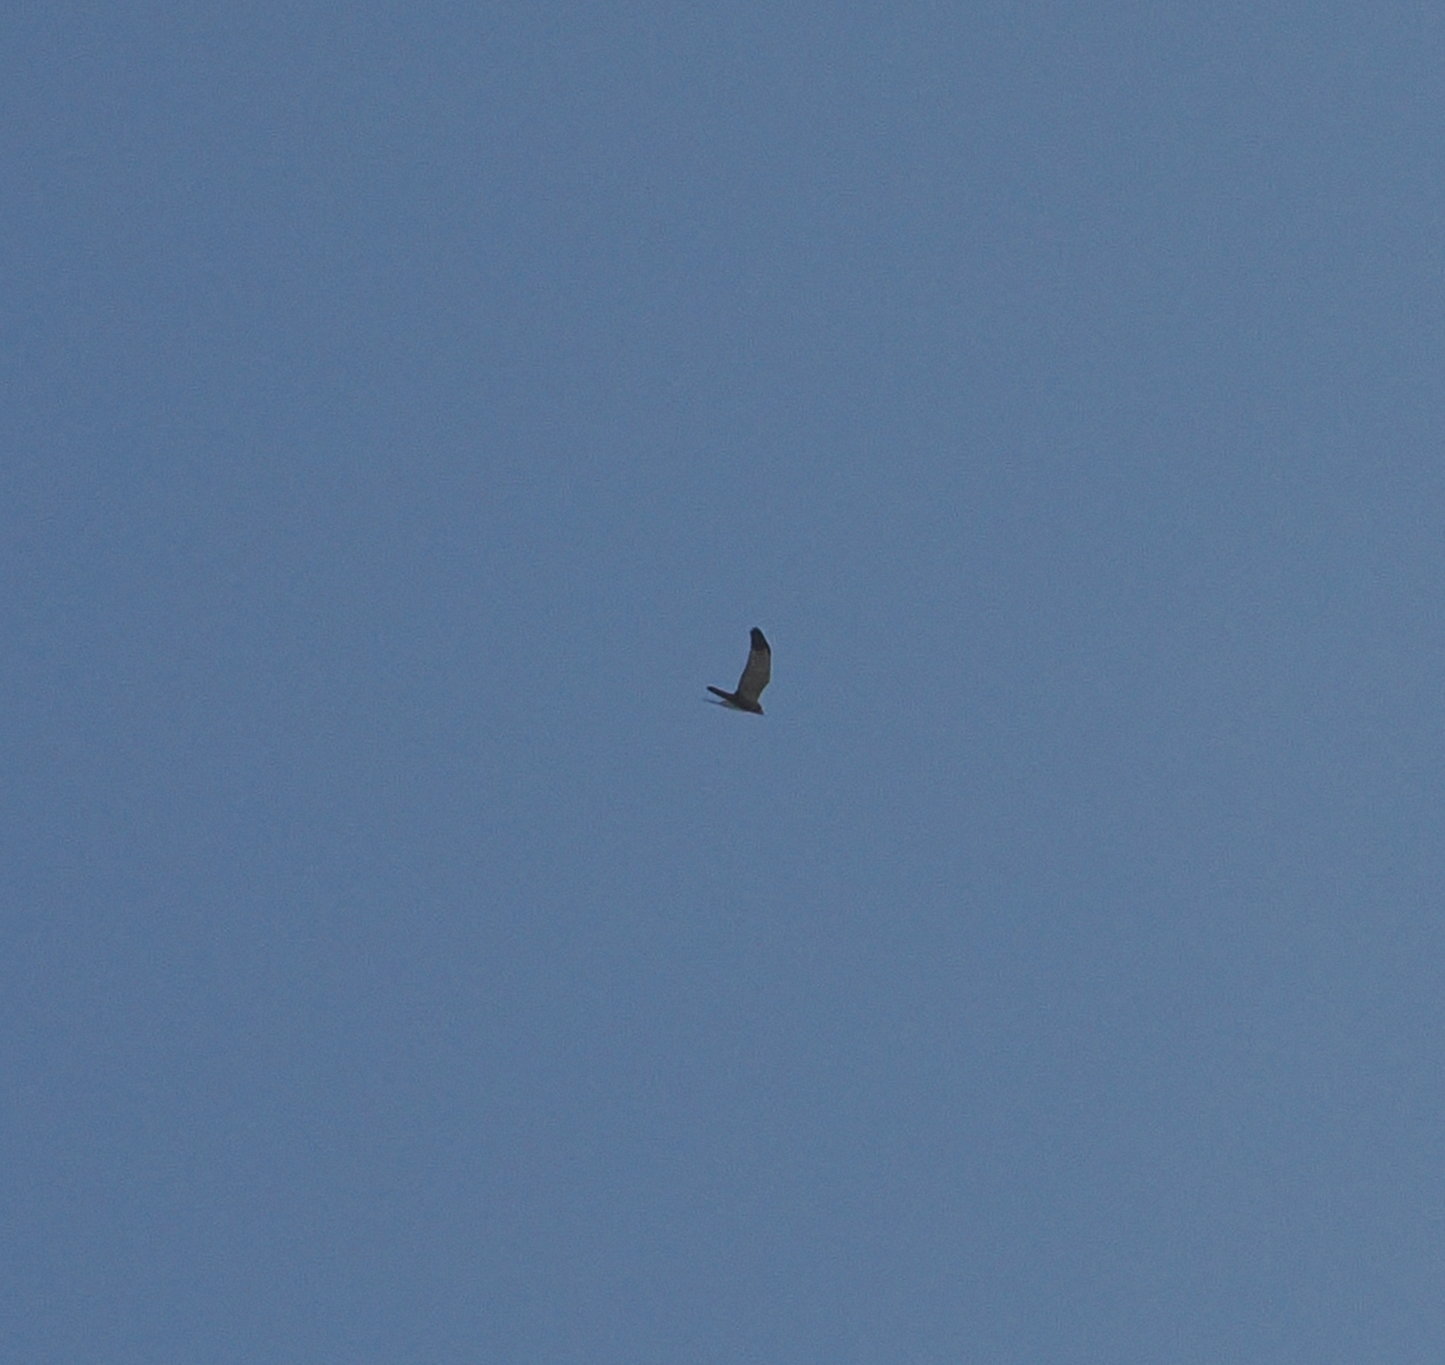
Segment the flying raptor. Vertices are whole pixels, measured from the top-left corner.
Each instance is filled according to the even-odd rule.
[[[720,704],[759,715],[764,713],[758,699],[771,678],[771,649],[761,630],[755,627],[750,632],[751,646],[748,658],[735,691],[731,693],[709,684],[707,690],[723,700]]]

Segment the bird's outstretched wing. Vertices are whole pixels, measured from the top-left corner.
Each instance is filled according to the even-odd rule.
[[[736,695],[739,701],[756,705],[762,692],[769,682],[771,673],[771,649],[761,630],[755,627],[751,631],[751,649],[736,690]]]

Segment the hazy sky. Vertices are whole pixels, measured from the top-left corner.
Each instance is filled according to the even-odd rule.
[[[0,22],[5,337],[0,472],[4,628],[0,984],[0,1354],[21,1363],[601,1365],[1081,1365],[1437,1365],[1445,1356],[1445,878],[1441,593],[1445,577],[1445,13],[1431,3],[647,3],[100,5],[55,0]],[[763,719],[706,706],[705,684],[734,685],[755,624],[775,650]]]

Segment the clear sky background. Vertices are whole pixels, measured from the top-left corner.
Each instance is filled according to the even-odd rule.
[[[1445,14],[1432,3],[923,3],[55,4],[15,6],[0,32],[5,274],[0,516],[3,557],[0,1354],[16,1362],[474,1362],[645,1365],[933,1362],[1355,1365],[1445,1360],[1445,872],[1441,596],[1445,575]],[[734,684],[755,624],[774,644],[763,719],[706,706],[704,684]]]

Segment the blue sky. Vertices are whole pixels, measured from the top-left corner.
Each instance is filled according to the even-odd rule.
[[[1445,1350],[1445,1069],[1440,586],[1445,581],[1442,341],[1445,18],[1425,4],[981,4],[31,6],[3,21],[6,331],[0,506],[6,568],[1,983],[4,1355],[29,1362],[1102,1362],[1430,1362]],[[776,665],[762,720],[705,705],[704,684],[735,681],[753,624],[770,635]]]

